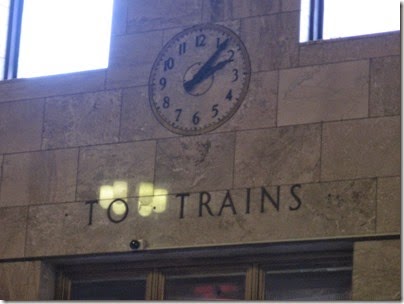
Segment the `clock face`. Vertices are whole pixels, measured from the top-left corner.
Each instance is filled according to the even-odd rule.
[[[240,106],[247,92],[249,84],[251,71],[249,57],[245,47],[237,35],[227,27],[211,24],[206,24],[192,27],[177,34],[164,46],[153,65],[149,80],[149,100],[153,113],[161,124],[174,133],[185,135],[195,135],[210,131],[215,129],[231,118]]]

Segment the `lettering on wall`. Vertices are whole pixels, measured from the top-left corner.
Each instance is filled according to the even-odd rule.
[[[280,186],[276,187],[271,191],[264,187],[256,188],[253,189],[249,188],[244,189],[244,197],[241,201],[238,193],[236,205],[235,198],[231,190],[226,190],[223,198],[218,199],[214,199],[212,193],[208,191],[203,191],[195,193],[178,193],[173,195],[177,203],[172,205],[177,209],[178,219],[181,220],[187,217],[219,217],[225,214],[239,215],[243,214],[247,215],[253,212],[267,213],[269,209],[275,212],[281,212],[281,205],[287,199],[288,206],[285,210],[292,212],[299,210],[303,203],[299,193],[303,185],[295,184],[290,187],[288,192],[281,194]],[[122,198],[113,198],[106,204],[104,199],[102,207],[99,200],[94,200],[86,201],[85,204],[89,206],[88,221],[88,225],[92,225],[93,221],[93,213],[95,206],[100,206],[106,210],[106,215],[110,222],[117,224],[125,221],[129,213],[130,205]],[[164,195],[149,196],[150,202],[155,202],[149,205],[155,212],[160,213],[165,210],[167,192],[163,191]],[[145,216],[144,209],[144,199],[139,198],[138,211],[141,216]],[[118,206],[119,212],[113,212]],[[197,205],[190,208],[191,203]],[[191,215],[189,211],[195,212]],[[164,209],[160,207],[164,204]]]

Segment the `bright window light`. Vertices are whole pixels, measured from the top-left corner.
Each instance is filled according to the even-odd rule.
[[[21,78],[51,75],[106,68],[108,64],[113,6],[113,0],[25,0],[24,4],[22,20],[20,48],[17,77]]]
[[[323,39],[328,39],[361,35],[393,31],[400,29],[400,0],[325,0],[324,7],[324,20]]]
[[[318,0],[314,1],[308,0],[301,0],[300,42],[309,41],[309,33],[317,32],[321,33],[312,39],[329,39],[362,35],[400,30],[400,0]],[[317,16],[322,16],[322,26],[317,21],[310,25],[310,17],[311,13]],[[310,2],[315,3],[315,8],[310,8]],[[321,13],[321,7],[325,8]],[[319,21],[315,18],[314,20]]]

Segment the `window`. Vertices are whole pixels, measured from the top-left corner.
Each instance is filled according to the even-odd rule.
[[[312,40],[329,39],[393,31],[400,30],[400,0],[301,0],[301,19],[300,42],[304,42]]]
[[[297,245],[288,244],[265,246],[260,245],[248,246],[238,246],[216,249],[201,249],[147,252],[139,252],[135,255],[115,257],[121,263],[89,263],[59,264],[58,271],[57,299],[88,300],[221,300],[351,300],[352,272],[352,242],[334,241],[330,243]]]
[[[7,35],[3,29],[7,27],[0,26],[0,58],[4,65],[3,71],[4,79],[34,77],[67,73],[104,68],[108,67],[109,48],[111,31],[113,0],[0,0],[0,13],[9,18]],[[7,41],[6,52],[1,53],[4,48],[1,42]]]
[[[8,21],[10,6],[10,0],[0,0],[0,75],[4,75],[4,67],[6,52],[7,31],[8,25]]]

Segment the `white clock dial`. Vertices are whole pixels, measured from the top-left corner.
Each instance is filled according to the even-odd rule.
[[[239,37],[231,30],[222,26],[210,24],[193,27],[183,31],[175,36],[164,46],[153,65],[149,80],[149,100],[153,113],[161,124],[174,133],[185,135],[195,135],[214,130],[232,117],[244,99],[248,89],[251,71],[249,57],[245,47]]]

